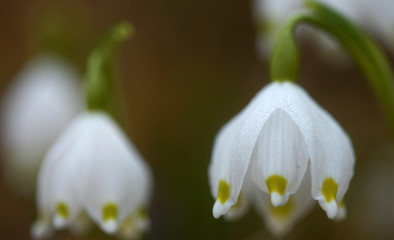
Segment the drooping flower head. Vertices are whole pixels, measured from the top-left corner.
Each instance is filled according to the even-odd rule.
[[[82,92],[79,85],[80,77],[74,67],[65,61],[53,55],[45,55],[33,58],[15,79],[5,97],[2,108],[2,134],[3,149],[5,156],[3,164],[5,176],[14,190],[23,193],[32,193],[35,187],[36,177],[40,164],[45,154],[49,149],[52,143],[60,134],[75,115],[83,109]]]
[[[112,83],[109,74],[109,68],[110,60],[118,43],[128,37],[131,33],[132,29],[129,23],[121,23],[113,28],[108,35],[93,52],[89,58],[86,87],[87,93],[86,97],[88,110],[75,118],[54,144],[44,159],[39,175],[37,197],[38,219],[31,229],[31,233],[34,238],[43,238],[51,234],[53,228],[57,229],[68,228],[77,232],[84,231],[91,224],[89,218],[98,224],[102,230],[109,234],[117,234],[125,238],[135,238],[148,229],[149,223],[146,211],[149,204],[152,186],[152,176],[149,168],[134,146],[128,141],[126,136],[110,114],[110,103],[112,96],[109,92]]]
[[[123,132],[107,114],[100,112],[88,112],[76,117],[48,153],[43,163],[39,176],[37,200],[39,211],[39,220],[33,227],[32,231],[33,236],[40,237],[50,230],[52,224],[56,228],[77,227],[77,221],[87,213],[105,232],[112,233],[127,234],[128,229],[132,228],[132,234],[145,230],[148,220],[144,212],[149,203],[152,177],[149,168],[135,148],[127,139]]]
[[[355,159],[351,142],[348,136],[334,119],[313,100],[296,84],[289,82],[272,82],[260,91],[257,95],[246,107],[221,129],[216,138],[213,150],[212,160],[209,169],[211,192],[216,201],[213,208],[213,215],[217,218],[237,210],[233,208],[240,198],[255,204],[264,217],[269,218],[269,225],[275,225],[274,228],[284,230],[307,211],[312,203],[311,198],[317,200],[330,219],[338,216],[338,208],[344,208],[343,199],[353,175]]]

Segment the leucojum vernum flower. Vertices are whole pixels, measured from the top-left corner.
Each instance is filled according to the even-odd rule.
[[[264,218],[267,226],[275,235],[280,236],[288,232],[297,220],[306,214],[316,200],[330,219],[343,219],[346,215],[344,199],[354,172],[355,156],[352,144],[348,135],[331,115],[321,107],[295,82],[298,71],[298,50],[294,36],[294,30],[298,23],[308,23],[324,30],[338,38],[341,44],[348,48],[351,55],[371,82],[372,87],[377,93],[383,106],[392,106],[393,92],[383,90],[382,86],[392,86],[392,74],[385,64],[385,60],[380,51],[364,33],[334,11],[320,3],[312,1],[307,2],[310,12],[300,13],[289,19],[280,32],[276,42],[270,64],[270,71],[272,82],[263,88],[244,109],[223,126],[217,135],[213,147],[212,160],[209,167],[211,193],[215,200],[213,207],[213,214],[216,219],[223,215],[230,219],[241,216],[247,209],[249,205],[254,205],[259,214]],[[365,61],[366,56],[372,56],[380,65]],[[386,107],[391,118],[393,109]],[[386,75],[382,76],[383,71]]]
[[[88,110],[75,118],[54,144],[46,156],[39,172],[37,196],[37,205],[39,217],[32,227],[31,233],[34,238],[44,238],[50,235],[53,228],[58,229],[68,228],[77,233],[85,231],[91,224],[89,217],[100,226],[102,230],[109,234],[115,234],[128,239],[134,239],[149,228],[149,220],[147,214],[152,185],[152,178],[150,169],[141,156],[106,109],[108,100],[107,88],[103,87],[110,83],[105,73],[110,62],[109,58],[113,53],[117,43],[129,36],[132,30],[131,26],[127,23],[121,23],[115,27],[91,55],[88,63],[87,86],[87,100]]]
[[[253,203],[267,221],[272,230],[278,234],[287,231],[292,224],[308,210],[313,203],[312,198],[316,199],[322,208],[326,211],[329,218],[344,217],[345,209],[342,201],[352,178],[355,159],[351,142],[348,136],[335,120],[323,109],[298,85],[290,82],[272,82],[260,91],[254,99],[237,115],[221,129],[216,138],[213,150],[212,161],[209,171],[212,194],[216,199],[213,209],[213,213],[216,218],[226,214],[233,216],[241,214],[247,209],[241,206],[248,203]]]

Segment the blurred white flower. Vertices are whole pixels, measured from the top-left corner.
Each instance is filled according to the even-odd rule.
[[[75,115],[80,111],[83,106],[81,90],[79,83],[80,78],[75,69],[64,61],[54,56],[47,56],[33,58],[15,79],[12,85],[5,94],[2,110],[2,135],[3,151],[5,155],[3,164],[4,174],[14,190],[25,194],[32,193],[35,187],[37,171],[44,156],[55,139],[61,132]]]
[[[42,238],[51,233],[52,226],[57,229],[64,228],[83,228],[79,222],[80,216],[86,214],[107,233],[112,234],[117,233],[124,237],[133,238],[137,236],[148,228],[149,223],[145,210],[150,198],[152,185],[152,178],[149,167],[145,163],[137,151],[114,121],[107,114],[100,112],[88,112],[78,115],[55,143],[46,156],[39,173],[37,198],[39,217],[31,231],[33,238]]]
[[[390,0],[378,0],[374,1],[366,0],[318,0],[321,2],[333,8],[343,14],[348,18],[357,23],[366,30],[380,37],[388,47],[394,47],[394,14],[391,13],[394,8],[394,1]],[[264,58],[268,57],[272,48],[276,36],[284,23],[290,16],[295,11],[303,8],[303,0],[254,0],[253,11],[255,20],[259,27],[259,32],[257,42],[257,46],[259,51]],[[338,48],[335,41],[323,33],[314,34],[321,43],[319,46],[326,50],[331,51]]]
[[[282,83],[272,82],[260,91],[254,99],[237,115],[221,129],[216,138],[213,150],[212,161],[209,168],[211,192],[216,201],[213,208],[213,214],[215,218],[227,214],[231,216],[240,216],[248,208],[242,207],[242,211],[238,210],[239,206],[246,206],[253,203],[266,220],[267,224],[273,232],[279,235],[288,231],[295,221],[305,214],[313,203],[312,198],[318,201],[320,205],[331,219],[344,217],[343,199],[353,175],[355,159],[351,141],[347,135],[334,119],[313,100],[308,95],[304,90],[294,83],[286,82]]]

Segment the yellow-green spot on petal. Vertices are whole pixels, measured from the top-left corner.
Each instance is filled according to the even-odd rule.
[[[142,219],[146,219],[148,214],[147,213],[147,209],[144,207],[139,207],[137,210],[137,216]]]
[[[266,180],[266,184],[270,193],[276,192],[282,195],[284,195],[286,188],[287,183],[287,179],[281,176],[277,175],[270,175]]]
[[[113,203],[108,203],[104,205],[102,209],[102,218],[103,222],[105,222],[109,220],[117,220],[118,210],[117,205]]]
[[[69,211],[67,205],[63,202],[59,202],[58,204],[57,202],[56,209],[56,214],[64,219],[67,219],[69,216]]]
[[[344,207],[345,207],[345,203],[343,199],[342,201],[339,202],[338,206],[339,208]]]
[[[276,207],[275,207],[271,204],[270,203],[271,209],[271,213],[272,217],[284,219],[289,217],[293,209],[293,201],[292,197],[290,197],[286,204],[282,206]]]
[[[223,204],[229,199],[230,195],[230,187],[228,183],[224,180],[220,180],[219,183],[218,194],[217,199]]]
[[[333,178],[329,177],[324,180],[322,187],[322,193],[326,200],[326,202],[331,202],[332,200],[336,200],[336,197],[338,189],[338,185],[337,183]]]

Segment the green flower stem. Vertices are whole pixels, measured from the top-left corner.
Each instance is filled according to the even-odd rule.
[[[299,13],[290,18],[281,31],[276,42],[270,64],[271,78],[274,81],[283,80],[295,81],[298,67],[298,52],[294,35],[294,29],[300,23],[307,23],[325,31],[335,37],[348,52],[366,77],[371,88],[374,92],[380,104],[391,124],[393,133],[394,133],[394,79],[392,70],[388,61],[384,54],[372,40],[362,31],[345,18],[333,10],[322,4],[315,1],[306,1],[306,5],[310,11],[305,13]],[[282,38],[288,38],[283,40]]]
[[[303,15],[296,15],[288,20],[280,31],[276,40],[271,57],[270,62],[270,73],[272,81],[277,81],[281,82],[286,81],[296,82],[298,74],[299,64],[299,52],[295,38],[294,31],[297,25],[305,16]]]
[[[110,31],[93,51],[88,58],[86,78],[86,87],[87,95],[86,93],[87,106],[89,110],[93,111],[97,110],[110,111],[113,88],[112,77],[113,79],[112,69],[113,57],[119,44],[126,39],[133,33],[133,29],[130,23],[126,22],[122,22],[113,27]]]

